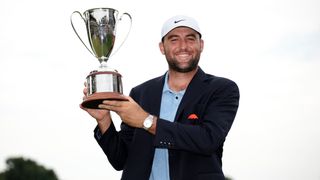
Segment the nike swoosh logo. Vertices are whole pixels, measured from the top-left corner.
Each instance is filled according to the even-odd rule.
[[[175,24],[181,22],[181,21],[185,21],[185,19],[180,19],[182,20],[178,20],[174,21]]]

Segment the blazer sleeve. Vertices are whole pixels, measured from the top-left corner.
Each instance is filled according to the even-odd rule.
[[[192,104],[188,105],[185,111],[191,111],[189,112],[185,112],[172,123],[158,118],[154,143],[156,147],[163,148],[182,150],[206,155],[210,155],[215,152],[220,148],[221,148],[234,120],[238,108],[239,100],[239,90],[237,84],[230,80],[226,83],[220,83],[218,88],[212,88],[213,90],[203,94],[201,98]],[[188,118],[192,110],[199,113],[198,116],[199,119],[192,119]]]
[[[94,136],[96,140],[104,152],[108,159],[111,165],[117,170],[123,170],[128,154],[128,147],[131,141],[132,141],[132,137],[134,129],[130,127],[123,123],[121,125],[121,131],[117,132],[113,123],[111,123],[111,124],[107,131],[103,134],[102,135],[97,125],[94,131]]]

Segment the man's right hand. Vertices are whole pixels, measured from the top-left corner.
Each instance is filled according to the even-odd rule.
[[[100,130],[102,134],[108,129],[111,123],[111,115],[109,110],[103,109],[91,109],[83,107],[80,103],[80,108],[87,112],[90,115],[94,118],[95,118],[98,124]],[[87,96],[87,87],[85,82],[85,88],[83,90],[83,94],[84,94],[83,98],[84,100]]]

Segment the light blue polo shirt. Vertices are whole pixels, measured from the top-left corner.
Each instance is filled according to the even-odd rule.
[[[179,105],[183,96],[185,92],[185,90],[184,90],[177,92],[172,91],[169,87],[168,82],[168,72],[167,72],[165,77],[165,81],[162,93],[162,96],[160,112],[160,118],[168,121],[173,122]],[[155,151],[153,162],[152,169],[149,180],[170,180],[169,171],[169,166],[168,149],[158,148],[156,148]]]

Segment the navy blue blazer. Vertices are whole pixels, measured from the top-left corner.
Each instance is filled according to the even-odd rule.
[[[122,175],[122,180],[148,180],[151,172],[152,164],[155,148],[168,148],[169,154],[170,180],[223,180],[225,179],[222,169],[222,160],[221,162],[224,141],[233,123],[239,104],[239,89],[235,82],[228,79],[207,74],[199,68],[197,72],[187,88],[176,114],[175,121],[171,122],[162,119],[158,119],[157,124],[156,135],[152,135],[143,129],[139,128],[134,128],[122,123],[118,133],[112,123],[110,127],[102,136],[97,127],[95,130],[95,138],[103,150],[112,166],[117,170],[123,170]],[[163,85],[165,76],[164,75],[148,81],[132,89],[130,95],[143,109],[149,113],[159,117]]]

